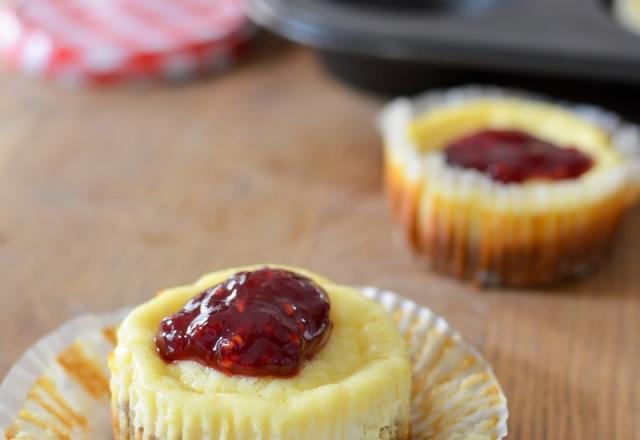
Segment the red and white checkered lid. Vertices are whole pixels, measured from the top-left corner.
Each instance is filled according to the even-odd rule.
[[[125,80],[143,81],[152,78],[181,79],[200,73],[223,68],[233,61],[254,31],[244,11],[243,0],[17,0],[0,10],[0,55],[9,66],[32,76],[47,78],[66,84],[109,83]]]

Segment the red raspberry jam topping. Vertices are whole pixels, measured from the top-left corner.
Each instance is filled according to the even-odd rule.
[[[178,312],[162,320],[156,339],[157,351],[165,361],[193,360],[231,375],[264,376],[290,376],[296,374],[304,361],[310,358],[322,348],[327,341],[332,327],[329,317],[330,303],[327,292],[309,278],[281,269],[264,268],[250,272],[241,272],[195,296]]]
[[[521,183],[527,180],[534,179],[560,180],[577,178],[591,168],[594,161],[586,154],[573,147],[560,147],[520,131],[510,130],[498,130],[488,129],[461,138],[451,143],[446,147],[445,152],[447,163],[454,166],[481,171],[489,176],[494,180],[504,183]]]

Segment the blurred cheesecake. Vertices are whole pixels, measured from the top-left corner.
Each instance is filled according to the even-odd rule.
[[[613,5],[614,14],[620,23],[630,30],[640,33],[640,0],[614,0]]]
[[[486,285],[524,285],[547,284],[588,272],[600,261],[606,252],[624,214],[638,196],[639,150],[637,128],[622,123],[613,115],[591,107],[572,108],[540,99],[495,89],[469,87],[427,94],[414,100],[402,98],[390,103],[382,114],[381,125],[385,146],[386,185],[392,213],[411,246],[437,270]]]
[[[406,346],[392,320],[379,305],[363,297],[357,290],[337,284],[305,270],[269,266],[231,269],[206,275],[192,285],[170,289],[132,311],[119,328],[117,346],[110,360],[113,426],[116,439],[196,440],[203,439],[407,439],[409,435],[410,364]]]

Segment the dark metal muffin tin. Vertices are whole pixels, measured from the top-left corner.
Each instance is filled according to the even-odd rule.
[[[418,89],[426,83],[426,79],[444,68],[459,68],[512,73],[520,73],[640,85],[640,36],[625,29],[612,16],[607,0],[248,0],[249,11],[254,20],[289,39],[318,49],[332,70],[349,81],[374,89],[389,89],[404,83],[404,89]]]

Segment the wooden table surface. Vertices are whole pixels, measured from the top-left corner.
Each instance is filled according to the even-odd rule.
[[[146,300],[160,288],[189,282],[209,270],[257,262],[277,262],[304,266],[345,283],[379,285],[410,297],[448,318],[490,361],[510,401],[510,439],[640,439],[640,269],[640,211],[636,209],[628,218],[609,261],[592,277],[550,290],[481,290],[431,273],[415,262],[401,241],[394,238],[381,189],[381,146],[372,121],[382,100],[351,90],[329,78],[310,52],[272,41],[229,73],[218,78],[177,87],[68,91],[0,73],[0,278],[4,284],[0,296],[0,321],[3,327],[0,350],[0,377],[30,344],[71,317],[90,311],[107,311]]]

